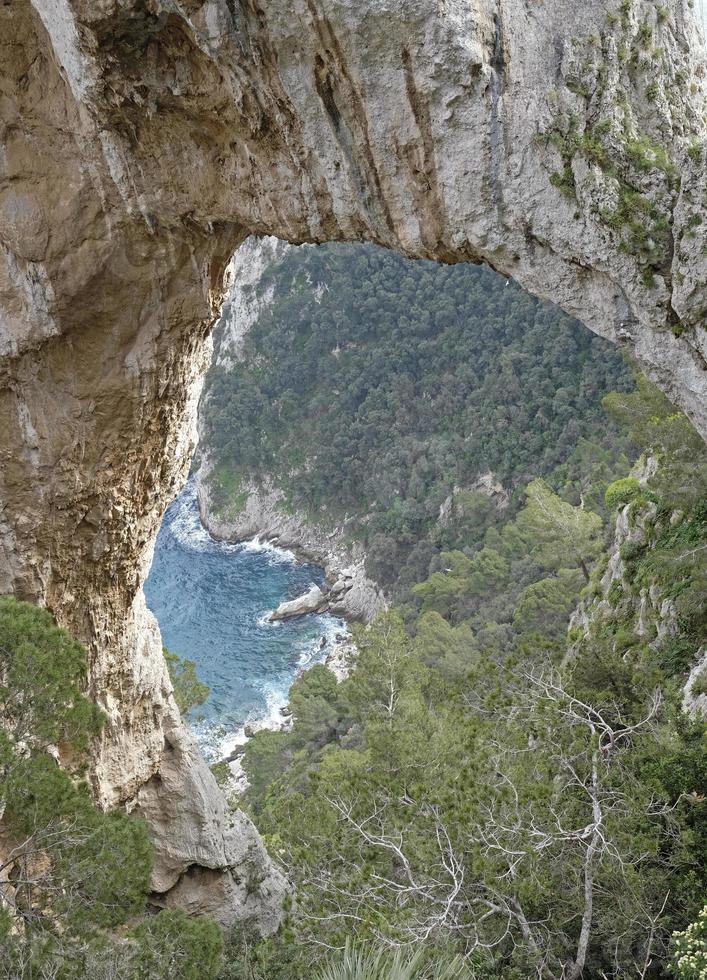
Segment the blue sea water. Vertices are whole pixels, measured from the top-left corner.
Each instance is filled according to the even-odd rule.
[[[278,720],[280,707],[286,703],[288,690],[299,671],[324,660],[336,632],[342,629],[341,621],[329,615],[308,616],[279,623],[268,623],[266,615],[282,601],[296,597],[324,579],[320,567],[297,562],[292,553],[257,541],[235,544],[213,540],[200,523],[194,486],[190,483],[167,510],[157,540],[152,567],[145,586],[147,602],[159,623],[165,647],[196,662],[198,675],[210,688],[209,699],[198,711],[203,720],[190,719],[193,730],[208,757],[219,758],[225,746],[242,740],[243,723],[250,720]],[[327,646],[320,648],[321,636],[327,636]]]

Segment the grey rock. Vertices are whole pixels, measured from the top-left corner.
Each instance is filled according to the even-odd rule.
[[[693,718],[699,714],[707,718],[707,648],[702,647],[697,653],[695,665],[691,671],[685,686],[683,694],[683,710]]]
[[[284,620],[322,611],[327,607],[327,598],[318,586],[314,585],[308,592],[292,600],[281,603],[268,617],[273,621]]]

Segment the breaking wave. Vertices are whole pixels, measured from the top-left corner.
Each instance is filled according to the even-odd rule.
[[[324,580],[320,567],[297,562],[293,553],[257,539],[237,544],[213,539],[200,522],[195,485],[191,481],[168,510],[158,537],[152,567],[145,588],[147,600],[159,623],[165,645],[181,657],[194,661],[200,679],[210,687],[209,697],[200,710],[204,717],[190,719],[191,728],[209,762],[223,758],[246,740],[245,725],[279,728],[283,720],[281,709],[287,703],[290,686],[300,672],[325,659],[343,622],[326,613],[273,623],[268,620],[269,613],[283,601],[299,596]]]

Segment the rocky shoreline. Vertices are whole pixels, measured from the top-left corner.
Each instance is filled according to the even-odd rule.
[[[212,537],[234,543],[255,538],[293,552],[299,560],[312,562],[324,567],[325,581],[322,587],[314,586],[304,595],[280,604],[270,615],[272,621],[327,611],[346,622],[368,624],[387,604],[382,589],[365,573],[365,554],[360,546],[348,547],[343,544],[344,528],[325,530],[309,523],[305,515],[285,510],[283,493],[273,488],[247,487],[247,499],[243,507],[215,511],[208,485],[209,464],[204,458],[194,477],[200,520]],[[323,663],[341,682],[348,674],[358,652],[349,629],[336,634],[335,643]],[[238,745],[222,761],[229,764],[231,776],[228,787],[231,792],[242,793],[248,785],[241,763],[244,746]],[[243,732],[247,738],[266,728],[288,732],[293,721],[289,705],[281,709],[282,721],[275,726],[268,720],[249,722]]]
[[[349,622],[370,623],[387,604],[382,590],[365,572],[365,552],[359,545],[344,545],[345,526],[336,527],[330,530],[311,524],[305,514],[285,509],[283,493],[273,487],[243,486],[242,493],[248,494],[245,503],[241,508],[225,508],[218,513],[213,505],[208,485],[209,463],[203,460],[194,477],[200,517],[203,525],[214,538],[234,542],[257,539],[291,551],[301,560],[313,562],[324,568],[326,584],[323,590],[327,611]]]

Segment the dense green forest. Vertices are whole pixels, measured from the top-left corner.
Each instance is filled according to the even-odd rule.
[[[600,399],[607,391],[631,388],[631,373],[617,350],[550,305],[540,302],[486,268],[411,262],[376,247],[331,245],[288,250],[284,260],[268,270],[256,289],[274,294],[247,336],[241,363],[214,366],[208,376],[202,420],[202,447],[215,467],[211,478],[214,500],[225,509],[243,503],[242,483],[270,479],[283,489],[290,505],[304,510],[314,521],[330,523],[349,517],[347,532],[365,540],[370,574],[396,596],[427,575],[430,561],[443,550],[477,544],[498,514],[486,495],[473,489],[478,475],[489,470],[511,491],[539,475],[575,503],[582,497],[601,511],[601,484],[626,469],[627,442],[601,411]],[[437,519],[446,500],[447,517],[443,525]]]
[[[472,554],[443,553],[442,567],[413,589],[413,601],[358,632],[359,655],[354,672],[341,684],[322,666],[302,675],[290,692],[295,723],[291,733],[261,732],[247,744],[245,761],[251,784],[245,801],[273,853],[284,863],[297,885],[298,905],[288,932],[249,951],[237,976],[305,978],[316,961],[354,936],[359,943],[425,949],[438,965],[462,954],[465,976],[488,980],[585,977],[706,977],[705,919],[698,920],[707,892],[707,757],[704,718],[681,711],[684,683],[707,636],[707,453],[688,422],[644,381],[634,393],[608,395],[604,407],[645,453],[635,470],[606,487],[605,501],[617,538],[604,548],[602,516],[563,501],[539,480],[527,485],[521,510],[487,533]],[[707,690],[707,669],[694,685],[693,696]],[[579,602],[579,611],[567,632],[568,615]]]

